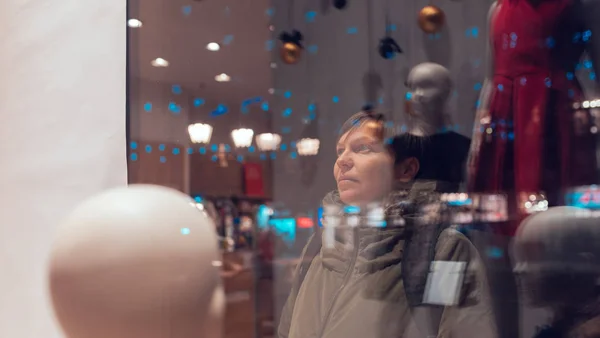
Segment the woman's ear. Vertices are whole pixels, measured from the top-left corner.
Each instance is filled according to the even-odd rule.
[[[405,183],[410,182],[414,180],[418,173],[420,168],[420,164],[417,158],[411,157],[402,161],[396,165],[395,170],[395,176],[396,180]]]

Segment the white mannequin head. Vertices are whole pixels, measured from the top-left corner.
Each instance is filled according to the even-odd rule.
[[[220,258],[214,226],[205,213],[199,210],[188,196],[169,188],[147,185],[134,185],[110,190],[86,200],[70,214],[59,228],[49,262],[49,285],[56,316],[68,338],[129,338],[133,337],[156,338],[172,337],[189,338],[201,337],[220,338],[224,296],[219,275]]]
[[[410,71],[407,81],[407,85],[412,94],[411,99],[411,108],[408,112],[409,133],[420,136],[430,135],[439,131],[448,121],[445,112],[445,106],[452,88],[452,83],[449,71],[444,67],[438,64],[432,63],[423,63],[416,66]]]

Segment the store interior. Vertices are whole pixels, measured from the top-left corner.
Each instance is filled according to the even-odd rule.
[[[407,132],[407,103],[413,94],[406,83],[411,69],[422,62],[436,63],[449,70],[453,85],[444,109],[449,130],[471,139],[487,71],[485,63],[488,33],[487,14],[492,1],[452,0],[368,1],[292,0],[128,0],[127,41],[128,182],[161,185],[185,192],[213,220],[223,258],[222,277],[226,293],[225,338],[275,338],[280,315],[288,294],[301,251],[316,228],[321,227],[321,199],[336,186],[331,171],[335,161],[338,131],[348,117],[369,105],[386,117],[386,127],[399,133]],[[588,99],[579,103],[586,108],[600,106],[593,98],[596,76],[590,59],[586,56],[577,64],[575,76],[580,80]],[[579,193],[571,203],[590,203],[590,194]],[[527,337],[536,326],[531,324],[522,335]],[[595,135],[597,128],[593,118],[590,131]],[[579,39],[590,39],[585,30]],[[492,250],[491,259],[499,254]]]

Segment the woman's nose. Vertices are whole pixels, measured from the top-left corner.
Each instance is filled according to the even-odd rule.
[[[351,156],[348,155],[344,153],[345,154],[340,155],[337,160],[336,162],[339,167],[343,170],[346,171],[350,169],[352,167],[353,163]]]

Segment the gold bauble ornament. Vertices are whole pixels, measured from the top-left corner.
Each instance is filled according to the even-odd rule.
[[[424,32],[429,33],[434,33],[439,32],[442,28],[445,22],[445,15],[443,11],[439,8],[432,5],[428,5],[421,10],[418,15],[418,23],[420,27]]]
[[[293,64],[297,63],[300,59],[301,53],[302,53],[302,49],[298,44],[291,42],[288,42],[284,43],[280,50],[281,56],[282,61],[287,64]]]

